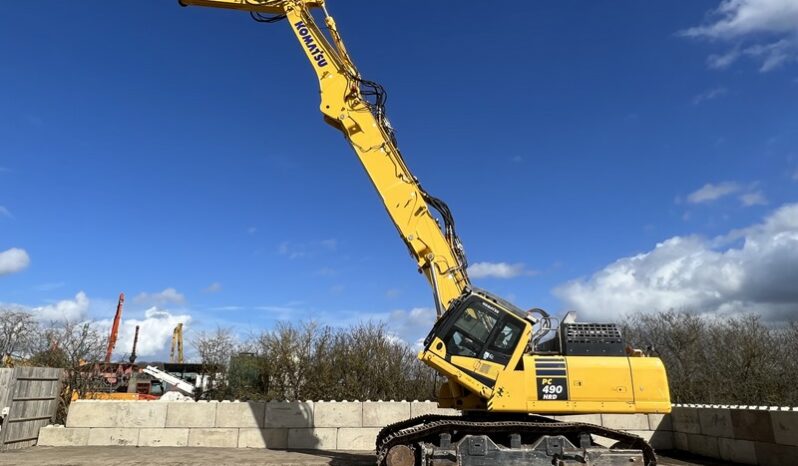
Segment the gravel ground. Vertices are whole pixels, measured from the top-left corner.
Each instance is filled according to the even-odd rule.
[[[146,465],[181,465],[200,466],[241,465],[351,466],[374,466],[374,455],[366,452],[285,451],[281,450],[184,447],[125,447],[99,446],[97,447],[37,447],[0,453],[0,464],[27,466],[50,466],[61,465],[65,466]]]
[[[217,466],[224,465],[257,465],[262,466],[275,465],[312,466],[374,466],[374,454],[369,452],[317,451],[293,451],[254,449],[202,448],[194,447],[104,447],[37,447],[0,453],[0,464],[5,465],[34,466],[56,466],[155,465]],[[729,465],[726,463],[686,459],[674,459],[669,455],[661,455],[659,465],[664,466],[712,466]]]

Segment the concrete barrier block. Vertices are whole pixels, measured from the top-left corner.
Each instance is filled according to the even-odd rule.
[[[184,447],[188,445],[189,428],[141,428],[139,432],[138,446],[143,447]]]
[[[613,439],[597,435],[591,435],[593,444],[609,448],[615,444],[618,441]]]
[[[601,414],[601,425],[609,428],[623,430],[649,430],[648,418],[646,414]]]
[[[39,429],[38,446],[86,446],[88,441],[89,428],[68,428],[61,426],[47,426]]]
[[[313,402],[309,401],[305,402],[292,402],[274,401],[266,403],[264,427],[269,428],[309,428],[313,426]]]
[[[673,429],[674,431],[689,434],[699,434],[701,431],[699,417],[697,412],[699,408],[680,407],[673,407],[671,414],[671,418]]]
[[[786,445],[798,446],[798,412],[794,411],[779,411],[770,413],[775,443]]]
[[[89,431],[87,446],[137,446],[139,437],[139,428],[91,428]]]
[[[439,408],[437,402],[421,401],[414,401],[410,403],[410,417],[414,418],[419,416],[431,414],[452,416],[461,414],[459,410],[448,408]]]
[[[632,430],[629,430],[628,433],[636,435],[644,439],[656,450],[669,450],[674,448],[674,444],[672,432],[668,431]]]
[[[214,427],[221,428],[254,428],[256,429],[265,427],[265,418],[266,402],[236,402],[234,403],[219,403],[216,409],[216,419]]]
[[[689,447],[688,436],[689,434],[681,432],[673,432],[673,441],[675,449],[683,451],[688,452],[690,451]]]
[[[699,455],[714,458],[719,458],[719,452],[718,439],[714,437],[711,437],[699,434],[688,434],[688,451]]]
[[[654,432],[653,431],[645,430],[627,430],[626,432],[630,434],[638,436],[642,438],[648,442],[650,442]]]
[[[757,459],[755,449],[755,443],[751,441],[730,439],[726,438],[718,438],[719,455],[720,459],[733,463],[753,465],[757,465]]]
[[[798,456],[798,447],[764,442],[755,442],[755,448],[757,464],[764,466],[775,466],[794,465]]]
[[[200,428],[210,428],[214,427],[217,407],[220,403],[214,402],[169,402],[167,411],[166,422],[166,427],[191,428],[191,427]]]
[[[238,446],[238,437],[239,429],[231,428],[189,428],[188,446],[195,447],[206,447],[235,448]]]
[[[337,449],[337,428],[292,428],[288,430],[288,449],[306,449],[333,450]]]
[[[661,430],[659,431],[653,431],[652,435],[649,441],[652,446],[655,450],[670,450],[674,449],[674,439],[672,431]]]
[[[381,428],[344,428],[338,429],[337,437],[337,450],[344,450],[371,451],[376,451],[376,438]]]
[[[238,444],[238,448],[257,448],[284,449],[288,448],[288,428],[269,428],[265,429],[249,428],[241,428],[239,431]]]
[[[313,427],[362,427],[362,402],[314,402],[313,409]]]
[[[734,431],[734,438],[738,439],[758,441],[759,442],[774,442],[774,436],[773,427],[770,416],[772,412],[763,410],[741,410],[731,410],[731,418]]]
[[[393,423],[405,420],[410,418],[410,402],[401,401],[399,402],[363,402],[363,427],[383,427]]]
[[[601,414],[576,414],[572,415],[562,415],[554,416],[555,419],[561,421],[566,422],[581,423],[594,424],[600,426],[602,425],[602,421]]]
[[[67,427],[165,427],[167,407],[167,403],[150,401],[98,401],[78,400],[70,404],[66,423]]]
[[[670,414],[648,414],[649,430],[665,431],[673,431],[672,419]]]
[[[701,427],[701,434],[715,437],[734,438],[734,429],[732,425],[731,414],[731,410],[727,409],[703,408],[698,410],[700,429]]]

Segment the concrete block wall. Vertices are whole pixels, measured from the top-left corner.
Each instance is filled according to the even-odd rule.
[[[440,410],[434,402],[421,401],[283,402],[103,401],[81,400],[73,403],[68,414],[66,426],[48,426],[40,430],[39,445],[60,446],[105,445],[232,447],[249,448],[347,450],[373,450],[377,433],[384,425],[424,414],[458,414],[453,410]],[[798,464],[798,408],[760,408],[729,406],[675,405],[671,415],[651,414],[592,414],[557,416],[558,420],[589,423],[626,431],[643,437],[659,450],[677,449],[725,461],[746,464]],[[599,437],[596,442],[610,447],[615,441]]]
[[[675,405],[670,416],[673,427],[673,442],[676,449],[729,462],[756,465],[775,465],[798,464],[798,408],[733,406],[719,405]]]
[[[427,401],[279,402],[103,401],[95,400],[81,400],[73,403],[68,414],[66,427],[52,426],[40,430],[39,444],[56,446],[79,445],[197,446],[250,448],[348,450],[373,450],[377,433],[385,425],[426,414],[459,414],[454,410],[440,410],[436,403]],[[668,417],[661,415],[608,415],[593,414],[561,416],[557,419],[596,424],[630,431],[645,438],[657,448],[670,449],[673,445],[672,427]],[[616,442],[609,439],[598,439],[600,443],[610,446]]]
[[[577,422],[598,425],[613,429],[622,430],[639,436],[646,440],[657,450],[668,450],[673,449],[673,433],[669,415],[657,414],[579,414],[577,415],[568,415],[554,416],[555,419],[568,422]],[[594,442],[605,447],[610,447],[615,444],[616,440],[594,435]]]
[[[49,426],[40,430],[38,445],[46,446],[124,445],[131,446],[177,446],[341,450],[374,450],[377,433],[385,425],[423,414],[458,414],[455,410],[439,410],[436,403],[425,401],[361,401],[253,402],[128,401],[79,400],[72,403],[67,418],[66,426]]]

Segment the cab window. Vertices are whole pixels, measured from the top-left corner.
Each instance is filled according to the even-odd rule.
[[[524,329],[523,323],[508,313],[502,313],[477,301],[469,304],[455,320],[448,332],[447,338],[444,338],[448,354],[476,358],[504,365],[508,363]]]
[[[490,360],[499,363],[506,364],[509,360],[517,344],[523,329],[519,323],[508,317],[498,326],[499,330],[495,334],[492,340],[488,345],[484,352],[482,359]]]
[[[469,306],[455,322],[451,331],[450,337],[446,343],[449,354],[473,357],[478,357],[485,346],[487,340],[496,324],[497,319],[495,315],[491,312],[475,306]]]

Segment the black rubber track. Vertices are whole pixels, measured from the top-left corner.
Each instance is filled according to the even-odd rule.
[[[494,436],[499,434],[520,433],[540,435],[561,435],[585,433],[606,437],[627,444],[629,449],[642,450],[646,466],[656,466],[657,460],[653,448],[641,437],[621,431],[591,424],[563,422],[540,416],[530,415],[521,420],[517,416],[510,420],[502,420],[500,416],[488,421],[484,415],[476,421],[463,416],[424,415],[387,426],[380,431],[377,437],[377,466],[384,466],[388,451],[394,446],[404,444],[412,447],[416,443],[424,441],[436,441],[441,433],[450,433],[455,430],[461,435],[483,435]]]

